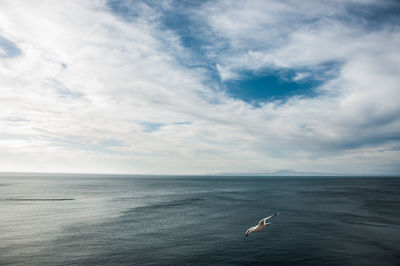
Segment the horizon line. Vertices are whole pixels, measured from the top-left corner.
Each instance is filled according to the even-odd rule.
[[[400,174],[389,174],[379,173],[365,174],[357,173],[359,174],[341,173],[305,173],[300,172],[292,174],[278,174],[274,172],[270,173],[214,173],[192,174],[180,174],[144,173],[102,173],[80,172],[50,172],[18,171],[0,171],[0,175],[12,174],[17,175],[40,174],[49,175],[53,174],[58,175],[98,175],[109,176],[113,175],[122,176],[178,176],[190,176],[221,177],[400,177]]]

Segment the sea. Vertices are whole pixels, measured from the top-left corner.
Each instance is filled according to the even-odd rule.
[[[155,176],[44,174],[12,174],[2,173],[0,177],[0,265],[260,265],[400,265],[400,177],[320,177],[202,176]],[[263,218],[279,212],[278,216],[272,217],[270,226],[245,238],[245,231]]]

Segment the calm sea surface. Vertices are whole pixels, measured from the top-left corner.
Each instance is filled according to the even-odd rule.
[[[0,179],[0,265],[218,265],[400,265],[400,178],[310,177],[161,177],[66,175],[13,175],[1,174]],[[281,212],[264,231],[244,237],[247,228],[275,212]]]

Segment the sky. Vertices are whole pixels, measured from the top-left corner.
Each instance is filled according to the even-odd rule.
[[[261,173],[283,170],[359,174],[400,174],[400,2],[388,0],[285,1],[280,0],[206,1],[171,0],[149,1],[82,1],[0,0],[0,171],[88,173],[159,174]]]

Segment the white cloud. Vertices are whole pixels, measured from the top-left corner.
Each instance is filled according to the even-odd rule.
[[[321,95],[311,99],[293,98],[283,105],[267,105],[262,109],[268,118],[260,123],[269,134],[278,135],[277,128],[285,140],[264,145],[266,150],[271,149],[279,153],[284,153],[287,159],[292,157],[288,154],[304,151],[324,156],[333,152],[346,154],[351,150],[356,150],[363,146],[376,145],[387,142],[396,143],[399,135],[399,109],[397,103],[400,99],[400,73],[395,66],[399,64],[399,37],[400,29],[398,25],[387,23],[370,30],[364,23],[348,22],[347,8],[349,3],[339,1],[327,3],[319,1],[310,3],[290,2],[289,4],[278,1],[261,2],[247,1],[237,2],[233,5],[225,0],[214,3],[207,4],[199,12],[199,17],[209,25],[209,30],[204,33],[218,40],[216,47],[222,52],[216,55],[215,59],[221,68],[229,69],[231,77],[235,78],[235,72],[246,70],[261,71],[266,68],[278,69],[313,70],[317,75],[321,64],[337,61],[341,64],[338,75],[319,88]],[[371,1],[362,3],[365,7],[369,4],[380,7],[392,4]],[[294,77],[295,81],[305,77],[301,72]],[[391,161],[398,161],[392,157]]]
[[[221,65],[217,64],[216,67],[221,80],[223,81],[233,79],[238,79],[239,77],[239,75],[238,74],[231,71],[230,70],[229,68],[223,67]]]
[[[306,72],[298,72],[300,73],[296,73],[296,74],[292,79],[292,80],[298,82],[296,81],[300,81],[305,79],[311,76],[311,74]]]
[[[142,4],[138,10],[144,11],[135,19],[126,20],[112,13],[104,1],[67,1],[61,2],[1,1],[0,6],[0,35],[15,43],[22,52],[15,58],[0,58],[0,145],[1,171],[29,171],[157,173],[253,172],[263,170],[293,169],[309,171],[349,172],[364,171],[394,172],[400,170],[392,166],[385,170],[385,164],[397,164],[399,151],[390,149],[393,142],[398,144],[399,124],[398,57],[399,31],[394,27],[370,32],[333,19],[344,12],[340,5],[315,2],[309,4],[255,1],[207,3],[194,17],[211,28],[205,34],[211,43],[207,54],[215,61],[221,80],[235,79],[240,70],[258,70],[266,67],[299,69],[295,81],[308,77],[300,68],[318,69],[318,65],[330,60],[341,60],[342,64],[339,75],[318,89],[325,93],[315,98],[291,98],[286,103],[270,102],[256,108],[239,100],[230,98],[208,81],[207,71],[201,68],[187,68],[179,60],[192,60],[188,49],[182,46],[178,35],[161,27],[160,13]],[[108,141],[124,144],[108,147],[101,144]],[[148,131],[144,125],[161,125]],[[354,166],[347,165],[348,160],[354,160]],[[373,152],[378,146],[383,152]],[[306,22],[315,19],[316,23]]]

